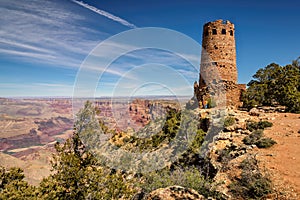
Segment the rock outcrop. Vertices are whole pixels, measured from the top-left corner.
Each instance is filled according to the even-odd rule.
[[[221,130],[218,134],[214,136],[213,142],[209,146],[207,156],[213,166],[217,171],[213,179],[214,182],[219,183],[223,183],[219,185],[217,190],[224,195],[228,199],[234,199],[230,190],[230,185],[233,181],[239,179],[241,172],[241,162],[247,158],[255,156],[260,163],[263,153],[267,149],[259,149],[255,144],[247,145],[243,142],[244,138],[249,136],[252,132],[247,129],[247,123],[250,122],[269,121],[272,122],[277,119],[280,113],[276,113],[276,109],[270,108],[265,109],[261,108],[254,109],[250,112],[241,111],[227,108],[224,117],[225,122],[227,117],[232,119],[233,123],[227,126],[223,126],[223,130]],[[210,116],[214,111],[210,109],[206,109],[207,116]],[[260,170],[264,173],[268,173],[264,167],[260,166]],[[270,127],[264,130],[269,131]],[[201,110],[202,114],[205,111]],[[271,197],[274,194],[270,194]]]
[[[164,188],[160,188],[151,192],[146,198],[146,200],[189,200],[205,200],[206,198],[198,193],[198,192],[192,189],[188,189],[180,186],[169,186],[171,187]]]
[[[128,128],[136,130],[136,131],[142,128],[150,122],[160,118],[165,115],[169,107],[179,109],[180,105],[176,101],[168,100],[155,100],[139,99],[135,99],[129,102],[122,99],[118,100],[111,101],[105,100],[96,100],[95,104],[97,108],[100,112],[98,117],[111,129],[119,131],[124,131],[128,129]]]

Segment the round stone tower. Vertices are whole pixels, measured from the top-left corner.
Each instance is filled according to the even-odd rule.
[[[203,27],[202,44],[202,48],[200,69],[199,84],[195,81],[194,88],[194,97],[197,98],[200,107],[205,107],[207,100],[219,102],[219,105],[233,106],[237,107],[241,105],[240,98],[242,90],[246,89],[245,84],[237,84],[237,78],[238,76],[236,64],[236,56],[235,33],[234,23],[233,25],[230,21],[217,20],[215,21],[206,23]]]
[[[235,39],[234,32],[234,24],[228,21],[216,20],[217,21],[207,23],[203,26],[202,45],[203,49],[201,58],[200,75],[199,86],[201,88],[211,83],[215,83],[221,80],[225,83],[234,84],[238,83],[237,82],[236,53]],[[217,71],[218,75],[213,76],[211,75],[217,73],[212,71]]]

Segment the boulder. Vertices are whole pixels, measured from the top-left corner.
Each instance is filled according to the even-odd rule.
[[[223,140],[229,140],[230,142],[231,138],[231,133],[229,132],[225,132],[221,131],[215,138],[216,141]]]
[[[259,109],[255,108],[253,108],[249,111],[249,115],[254,116],[260,116],[260,112]]]
[[[224,131],[227,132],[238,132],[242,130],[246,130],[246,123],[236,123],[236,124],[226,127],[224,127]]]
[[[206,198],[202,195],[201,195],[196,191],[192,189],[185,188],[180,186],[171,186],[164,188],[160,188],[153,191],[148,195],[147,195],[146,199],[149,200],[187,200],[185,199],[194,200],[205,200]]]

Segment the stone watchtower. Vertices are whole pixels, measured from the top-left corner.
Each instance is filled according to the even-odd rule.
[[[240,99],[241,91],[246,89],[245,84],[237,84],[238,72],[237,74],[236,60],[235,31],[234,24],[228,21],[218,20],[206,23],[203,28],[202,43],[202,48],[200,69],[199,84],[195,81],[194,88],[194,92],[195,96],[198,100],[201,108],[202,102],[215,101],[222,99],[223,103],[225,101],[227,106],[233,106],[238,107],[240,104]]]

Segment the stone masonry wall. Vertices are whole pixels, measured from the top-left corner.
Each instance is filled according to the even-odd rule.
[[[222,98],[226,100],[226,105],[235,106],[241,106],[240,99],[241,91],[246,89],[245,84],[237,84],[237,79],[238,75],[236,65],[236,60],[235,31],[234,24],[228,21],[216,20],[216,21],[207,23],[203,26],[202,45],[201,62],[200,67],[199,86],[196,82],[195,85],[194,92],[199,102],[205,101],[209,98]]]
[[[205,76],[205,80],[199,80],[200,86],[203,86],[204,81],[207,82],[211,82],[215,79],[230,81],[230,82],[237,83],[236,55],[235,39],[234,34],[234,25],[228,21],[224,22],[223,20],[217,20],[217,21],[206,23],[203,28],[202,45],[203,49],[202,53],[201,62],[200,75]],[[219,75],[219,77],[210,77],[212,68],[217,68]]]

